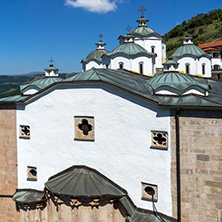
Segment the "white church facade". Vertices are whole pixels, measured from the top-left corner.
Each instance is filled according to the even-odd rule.
[[[118,37],[120,44],[111,52],[105,49],[103,41],[97,42],[97,49],[88,55],[82,62],[83,72],[74,74],[65,79],[59,77],[58,69],[52,63],[45,70],[45,77],[28,84],[19,86],[21,94],[0,99],[0,158],[0,221],[31,222],[35,221],[58,222],[160,222],[206,221],[217,222],[221,219],[221,202],[222,196],[219,191],[221,184],[219,179],[222,171],[221,160],[222,134],[222,97],[222,83],[195,75],[199,73],[208,78],[211,58],[193,45],[190,38],[185,38],[184,45],[175,52],[170,59],[166,60],[165,39],[145,26],[147,21],[143,16],[138,21],[140,26],[126,35]],[[201,73],[205,64],[205,73]],[[142,30],[148,34],[141,34]],[[188,70],[186,63],[190,65]]]

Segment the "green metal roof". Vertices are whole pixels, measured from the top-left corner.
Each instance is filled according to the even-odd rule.
[[[102,58],[101,58],[104,54],[108,54],[109,52],[108,50],[104,49],[97,49],[93,51],[86,57],[86,58],[81,61],[83,62],[87,62],[93,60],[95,60],[99,62],[102,62]]]
[[[178,63],[173,60],[168,60],[164,63],[161,64],[166,65],[178,65],[180,63]]]
[[[193,88],[197,89],[203,93],[205,93],[208,89],[208,85],[206,84],[201,83],[195,80],[192,76],[185,74],[184,74],[177,72],[165,72],[167,73],[158,74],[153,77],[148,83],[148,84],[153,90],[155,92],[161,89],[162,88],[168,88],[176,90],[177,92],[181,92],[182,93],[188,90],[189,89]]]
[[[131,35],[136,36],[134,35],[139,35],[144,37],[148,36],[152,34],[156,34],[158,35],[155,31],[150,28],[145,26],[140,26],[142,27],[138,27],[133,30],[130,32],[128,33]]]
[[[68,169],[57,174],[49,178],[45,185],[46,189],[52,193],[58,195],[62,195],[77,198],[84,198],[82,197],[95,198],[108,197],[112,198],[117,197],[121,197],[127,194],[127,192],[121,188],[119,186],[97,171],[91,168],[84,166],[73,166]]]
[[[46,67],[45,71],[56,71],[56,72],[60,69],[58,69],[55,67],[51,66],[47,68]]]
[[[50,85],[56,82],[58,82],[64,80],[58,77],[45,77],[41,79],[39,79],[29,84],[21,85],[20,84],[20,89],[21,91],[28,87],[32,87],[33,86],[38,88],[41,89],[45,88]]]
[[[205,56],[210,58],[211,56],[204,51],[199,47],[195,45],[191,44],[185,44],[181,46],[172,54],[172,57],[180,57],[186,55],[191,55],[197,57]]]
[[[135,55],[142,54],[146,54],[151,56],[155,56],[155,54],[153,53],[148,52],[146,49],[141,46],[137,44],[132,42],[127,42],[129,43],[124,43],[118,46],[111,52],[106,55],[109,56],[113,56],[117,54],[123,54],[132,56]]]
[[[31,189],[19,189],[15,191],[17,192],[13,195],[13,199],[16,203],[27,204],[40,203],[44,201],[45,201],[45,195],[44,191],[39,191]]]
[[[56,84],[69,86],[70,85],[81,84],[86,86],[89,84],[100,84],[102,85],[107,84],[111,87],[113,87],[116,89],[122,90],[133,96],[138,96],[158,106],[174,107],[178,106],[197,108],[197,109],[206,107],[207,108],[217,108],[222,109],[222,82],[191,76],[187,74],[178,73],[178,74],[173,73],[169,74],[170,73],[159,74],[154,77],[150,77],[133,73],[129,71],[123,70],[101,69],[91,69],[74,75],[62,81],[56,83]],[[187,87],[192,86],[199,87],[198,90],[206,90],[209,85],[208,96],[195,95],[169,96],[154,95],[154,90],[161,86],[161,83],[168,87],[172,87],[175,89],[180,90],[179,92]],[[19,102],[27,102],[34,96],[41,96],[42,91],[32,96],[16,96],[0,99],[0,104],[15,104]],[[49,85],[46,89],[50,88]]]

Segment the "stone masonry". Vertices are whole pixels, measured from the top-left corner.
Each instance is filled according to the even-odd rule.
[[[8,107],[1,107],[0,110],[0,195],[13,195],[17,187],[17,153],[16,132],[16,113],[15,109],[8,109]],[[6,198],[0,197],[0,222],[13,222],[18,221],[18,213],[16,212],[15,203],[11,198]]]
[[[219,111],[191,111],[182,111],[180,114],[180,137],[181,173],[181,196],[182,222],[222,222],[222,139],[222,113]],[[173,217],[177,217],[176,167],[176,146],[175,123],[175,117],[171,116],[171,137],[172,159],[172,169],[171,171],[172,179]]]

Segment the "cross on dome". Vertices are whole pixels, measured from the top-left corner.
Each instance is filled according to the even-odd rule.
[[[50,60],[48,60],[51,64],[55,61],[52,59],[52,56]]]
[[[100,39],[101,41],[103,36],[101,33],[100,33],[99,37]]]
[[[140,10],[139,8],[138,11],[139,12],[141,12],[141,17],[144,17],[144,11],[147,11],[147,9],[145,9],[142,5]]]
[[[128,25],[126,29],[124,30],[127,30],[129,32],[132,28]]]

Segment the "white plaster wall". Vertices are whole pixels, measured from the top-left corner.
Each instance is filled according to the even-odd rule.
[[[212,70],[214,66],[215,65],[219,65],[221,70],[222,68],[222,58],[212,58]]]
[[[32,188],[42,190],[49,177],[73,165],[85,165],[94,168],[128,191],[129,195],[138,207],[147,208],[152,210],[152,206],[151,202],[141,200],[141,182],[149,183],[158,185],[158,202],[156,204],[158,211],[171,216],[172,212],[170,168],[171,168],[171,151],[170,146],[167,151],[150,149],[151,143],[151,130],[167,131],[170,145],[170,123],[169,110],[161,110],[108,87],[91,86],[92,87],[72,87],[58,88],[24,107],[18,105],[17,118],[17,129],[19,129],[19,125],[29,125],[31,130],[31,139],[20,139],[17,131],[18,149],[18,188]],[[74,141],[74,116],[94,116],[95,120],[95,142]],[[27,166],[33,166],[37,167],[38,175],[38,181],[27,181]]]
[[[155,53],[157,54],[156,61],[156,68],[163,68],[163,67],[162,63],[165,62],[166,56],[166,48],[165,44],[162,39],[155,36],[149,36],[151,37],[146,37],[142,38],[136,37],[134,41],[141,46],[145,48],[148,52],[152,52],[151,47],[154,46],[155,46]]]
[[[145,56],[143,55],[139,55],[131,57],[130,56],[122,55],[116,55],[116,56],[111,58],[110,63],[110,68],[113,69],[119,69],[119,64],[121,61],[124,65],[123,68],[131,71],[135,71],[139,73],[139,63],[142,62],[144,63],[144,75],[153,75],[153,68],[155,65],[154,63],[153,65],[152,57]]]
[[[23,95],[31,95],[36,93],[40,90],[39,89],[32,87],[34,88],[29,88],[23,91],[22,90]]]
[[[162,95],[179,95],[177,96],[181,95],[176,92],[177,91],[162,89],[164,90],[160,90],[155,93],[155,94]],[[205,95],[201,92],[195,89],[191,89],[187,91],[182,94],[182,95],[195,94],[204,96],[202,95]]]
[[[185,64],[188,63],[190,64],[190,74],[194,75],[198,75],[198,74],[202,75],[202,64],[205,63],[206,65],[205,70],[206,74],[202,76],[207,77],[211,77],[211,60],[209,58],[205,57],[197,58],[190,56],[185,56],[180,58],[176,61],[179,63],[177,71],[184,71],[182,72],[186,73]]]
[[[89,62],[85,64],[85,71],[86,71],[93,68],[93,67],[96,68],[103,68],[103,67],[102,63],[97,62],[97,61],[92,60],[90,61]]]

